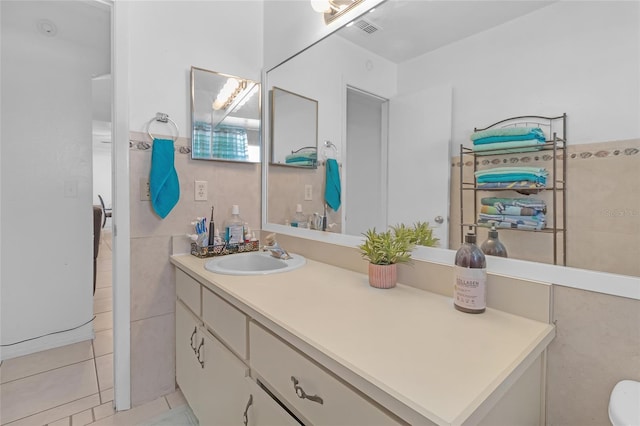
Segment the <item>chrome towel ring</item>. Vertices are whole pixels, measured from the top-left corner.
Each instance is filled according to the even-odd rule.
[[[179,136],[179,129],[177,125],[174,121],[169,118],[168,114],[158,112],[155,117],[150,120],[147,124],[147,133],[152,140],[157,138],[151,133],[150,129],[153,122],[157,121],[163,123],[171,123],[175,129],[176,135],[171,138],[175,142]]]

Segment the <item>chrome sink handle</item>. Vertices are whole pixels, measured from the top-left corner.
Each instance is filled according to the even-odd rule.
[[[299,384],[299,383],[298,379],[291,375],[291,379],[293,383],[295,392],[298,397],[302,399],[307,399],[313,402],[319,403],[319,404],[323,405],[323,400],[320,396],[316,395],[308,395]]]

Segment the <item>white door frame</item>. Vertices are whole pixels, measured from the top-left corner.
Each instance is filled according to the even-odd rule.
[[[112,95],[112,167],[113,213],[112,219],[113,251],[112,269],[113,285],[113,344],[114,404],[117,411],[131,409],[130,362],[130,250],[129,153],[129,102],[128,95],[129,11],[127,2],[122,0],[114,0],[112,4],[111,21],[111,43]]]

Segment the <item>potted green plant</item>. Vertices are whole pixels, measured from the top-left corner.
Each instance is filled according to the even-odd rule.
[[[368,272],[370,285],[377,288],[390,288],[395,287],[397,280],[397,263],[408,262],[411,258],[411,252],[414,247],[414,243],[407,237],[408,233],[397,233],[392,230],[388,230],[384,232],[377,232],[375,228],[369,230],[364,234],[365,238],[365,242],[357,247],[361,250],[362,256],[369,261],[369,265]]]
[[[438,246],[439,242],[438,238],[434,237],[433,231],[428,222],[416,222],[412,227],[408,227],[402,223],[391,228],[396,237],[404,238],[408,238],[412,244],[421,246],[434,247]]]

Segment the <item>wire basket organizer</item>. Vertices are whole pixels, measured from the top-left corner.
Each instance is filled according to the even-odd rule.
[[[247,252],[258,251],[260,246],[259,239],[254,241],[252,241],[236,244],[229,244],[225,243],[217,245],[199,246],[194,242],[191,243],[191,255],[201,258],[205,258]]]

